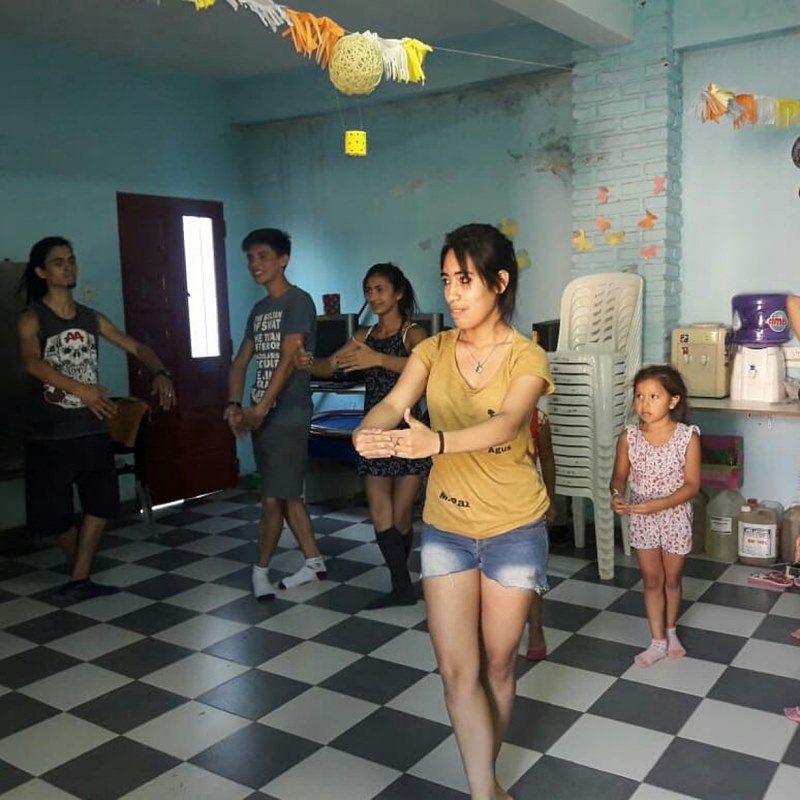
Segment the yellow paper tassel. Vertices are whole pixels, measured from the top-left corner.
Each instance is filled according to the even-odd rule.
[[[360,130],[349,130],[345,132],[344,147],[345,154],[352,157],[367,157],[367,135],[366,131]]]
[[[212,7],[215,4],[216,0],[194,0],[194,5],[197,10],[201,10]]]
[[[408,60],[409,82],[425,82],[425,74],[423,68],[423,63],[428,52],[432,52],[432,47],[416,39],[407,37],[402,39],[402,43],[408,56]]]
[[[777,98],[776,103],[776,118],[775,123],[777,127],[785,128],[800,125],[800,100],[783,98]]]

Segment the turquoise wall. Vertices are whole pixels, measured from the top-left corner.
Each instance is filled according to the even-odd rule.
[[[731,324],[731,297],[738,293],[773,290],[800,293],[800,277],[797,260],[797,230],[800,223],[800,171],[790,160],[790,149],[800,130],[761,126],[733,129],[730,119],[702,124],[691,111],[701,88],[711,82],[740,91],[776,97],[800,97],[800,33],[792,32],[751,41],[689,51],[684,54],[683,186],[683,275],[682,322],[719,321]],[[749,417],[745,415],[697,414],[697,421],[706,432],[737,433],[745,437],[745,495],[788,503],[794,499],[800,471],[800,419]],[[800,3],[795,3],[796,20],[800,22]],[[784,6],[793,4],[769,3],[758,7]]]
[[[5,41],[0,43],[0,74],[14,79],[0,81],[0,107],[3,111],[0,129],[0,259],[26,261],[31,244],[46,234],[64,235],[74,241],[80,269],[76,299],[81,300],[87,283],[94,287],[95,296],[91,303],[120,325],[124,324],[116,214],[116,192],[148,193],[218,200],[224,203],[229,224],[228,265],[232,325],[234,330],[257,296],[249,280],[242,280],[238,245],[247,223],[238,131],[228,124],[223,85],[178,76],[133,69],[107,60]],[[114,393],[127,393],[127,370],[123,354],[104,343],[101,353],[101,381]],[[23,523],[21,481],[0,482],[0,507],[3,511],[2,528]],[[242,457],[250,464],[249,448],[243,448]]]
[[[517,325],[528,332],[532,322],[557,316],[561,290],[568,279],[570,242],[568,146],[571,127],[570,77],[563,75],[519,78],[470,90],[369,107],[353,112],[245,128],[249,206],[260,217],[289,229],[295,242],[289,278],[308,289],[320,305],[322,292],[340,292],[343,311],[357,311],[362,305],[361,279],[367,268],[377,261],[392,260],[404,269],[414,285],[422,311],[444,311],[437,258],[445,232],[463,223],[477,221],[496,223],[505,216],[520,226],[514,245],[528,251],[533,265],[521,273]],[[368,158],[352,158],[343,154],[343,127],[362,127],[368,131]]]

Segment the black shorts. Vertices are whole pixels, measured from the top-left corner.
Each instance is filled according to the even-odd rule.
[[[77,490],[83,513],[107,520],[116,515],[119,504],[119,490],[112,444],[108,435],[103,433],[70,439],[46,440],[27,440],[25,444],[25,484],[27,527],[34,536],[48,536],[62,534],[74,524],[73,485]]]

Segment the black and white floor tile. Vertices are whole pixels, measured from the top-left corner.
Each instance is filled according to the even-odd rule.
[[[96,580],[122,587],[120,594],[61,607],[53,591],[66,577],[56,549],[18,550],[0,559],[0,795],[6,800],[267,800],[454,800],[467,797],[465,781],[444,705],[421,600],[415,607],[365,612],[363,606],[389,585],[364,507],[333,500],[312,507],[313,521],[328,568],[328,580],[281,593],[273,602],[256,602],[249,592],[259,498],[232,490],[161,512],[152,527],[133,519],[116,525],[105,537],[97,565]],[[499,760],[500,777],[516,799],[700,800],[796,800],[800,795],[800,727],[781,716],[782,707],[800,703],[800,644],[788,636],[800,623],[800,590],[782,594],[746,585],[747,568],[692,558],[687,567],[680,630],[689,657],[642,670],[631,665],[634,654],[648,641],[638,570],[620,554],[615,581],[601,582],[587,553],[559,548],[550,560],[552,589],[544,604],[550,656],[537,665],[518,659],[518,696],[513,720]],[[275,580],[301,565],[292,537],[285,531],[274,567]]]

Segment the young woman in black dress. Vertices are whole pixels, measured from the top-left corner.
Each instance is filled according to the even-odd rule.
[[[364,295],[377,319],[374,325],[359,328],[348,343],[329,357],[310,362],[310,370],[315,377],[328,377],[338,371],[350,372],[363,371],[365,375],[365,414],[385,397],[395,385],[413,347],[426,337],[426,330],[413,322],[416,300],[413,287],[400,268],[390,263],[377,263],[368,270],[363,280]],[[423,478],[430,470],[430,459],[404,459],[392,458],[366,459],[359,456],[357,474],[363,477],[371,519],[375,528],[377,542],[390,570],[392,589],[390,593],[375,600],[366,607],[372,609],[400,605],[413,605],[417,598],[412,585],[407,563],[412,547],[413,533],[412,520],[413,506]],[[420,412],[418,407],[412,411],[419,418]]]

